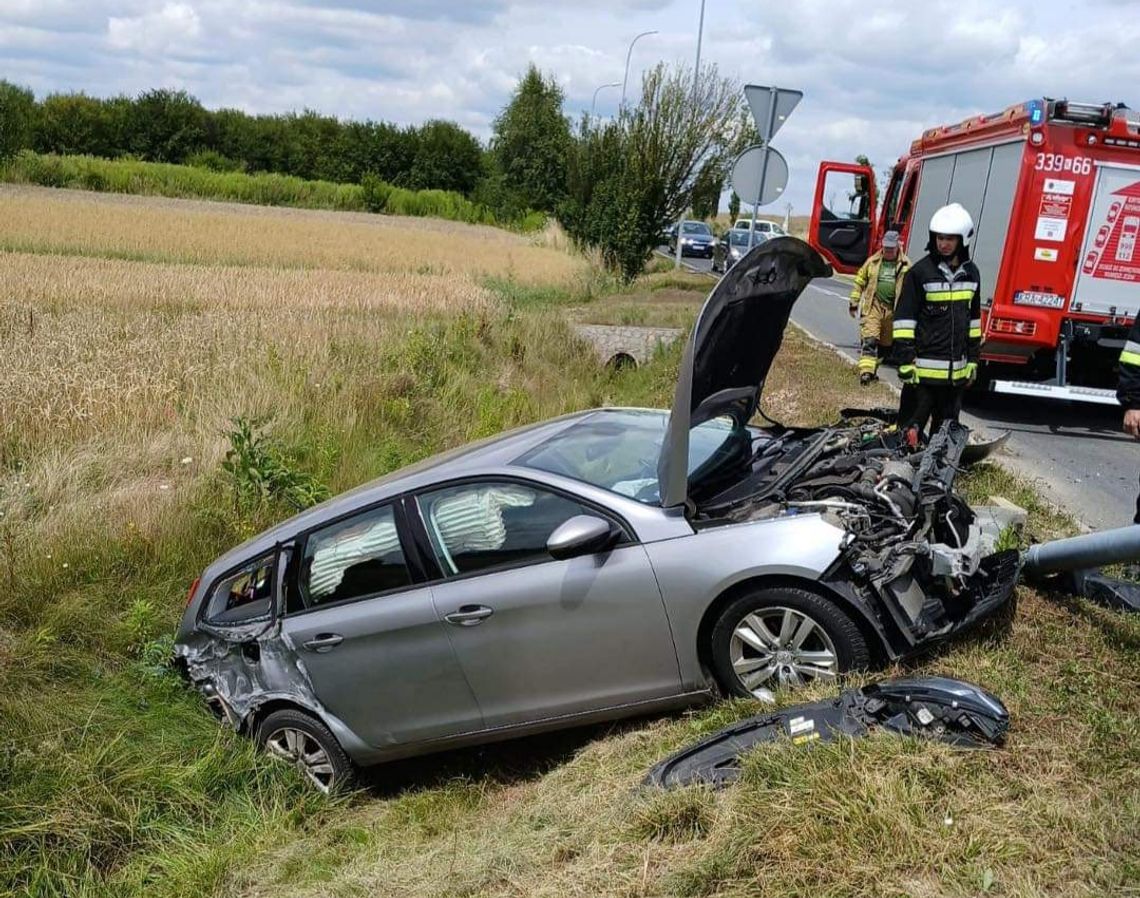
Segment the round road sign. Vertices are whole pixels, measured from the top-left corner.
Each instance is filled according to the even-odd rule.
[[[767,171],[758,205],[767,205],[781,196],[787,184],[789,172],[786,160],[775,148],[768,148],[767,154],[762,146],[754,145],[744,150],[734,162],[731,174],[731,186],[742,202],[750,205],[756,204],[763,172],[765,156],[767,156]]]

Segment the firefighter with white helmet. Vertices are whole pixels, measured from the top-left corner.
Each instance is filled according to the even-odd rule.
[[[930,421],[932,433],[946,420],[958,420],[964,390],[976,377],[981,336],[979,271],[969,257],[969,247],[974,234],[974,223],[968,211],[956,202],[938,209],[931,218],[928,254],[912,266],[905,276],[895,312],[893,333],[899,376],[904,385],[899,412],[899,427],[922,431]]]

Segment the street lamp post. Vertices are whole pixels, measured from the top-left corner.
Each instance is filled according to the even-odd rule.
[[[705,8],[705,0],[701,0],[701,4],[698,31],[693,90],[693,106],[695,111],[698,95],[701,49]],[[677,245],[675,263],[675,269],[680,269],[682,262],[682,238],[685,220],[683,215],[681,220],[678,224]]]
[[[631,56],[634,45],[640,38],[659,33],[657,30],[650,30],[639,34],[633,38],[629,45],[627,52],[627,58],[625,68],[625,72],[622,84],[622,90],[621,107],[624,108],[628,78]]]
[[[590,119],[593,120],[597,96],[600,90],[607,88],[620,86],[620,82],[613,82],[601,85],[594,90],[590,113]]]

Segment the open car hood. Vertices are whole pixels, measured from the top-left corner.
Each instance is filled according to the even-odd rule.
[[[690,429],[712,419],[727,415],[738,425],[745,425],[757,411],[764,382],[780,345],[794,303],[812,278],[831,276],[832,268],[812,247],[795,237],[777,237],[752,248],[717,284],[702,307],[684,351],[670,417],[657,466],[663,507],[684,506],[688,492],[688,468]]]

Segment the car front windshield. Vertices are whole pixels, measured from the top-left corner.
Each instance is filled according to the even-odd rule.
[[[692,235],[709,235],[711,232],[707,225],[699,222],[685,222],[684,227],[684,233]]]
[[[568,477],[653,505],[661,504],[657,467],[669,416],[667,412],[655,410],[608,410],[595,413],[557,434],[517,459],[516,464]],[[730,418],[724,417],[705,422],[690,431],[689,464],[690,484],[740,456],[741,448],[749,445]]]
[[[749,246],[750,233],[746,231],[732,230],[729,235],[730,243],[734,246]],[[753,242],[757,243],[761,242],[759,233]]]

